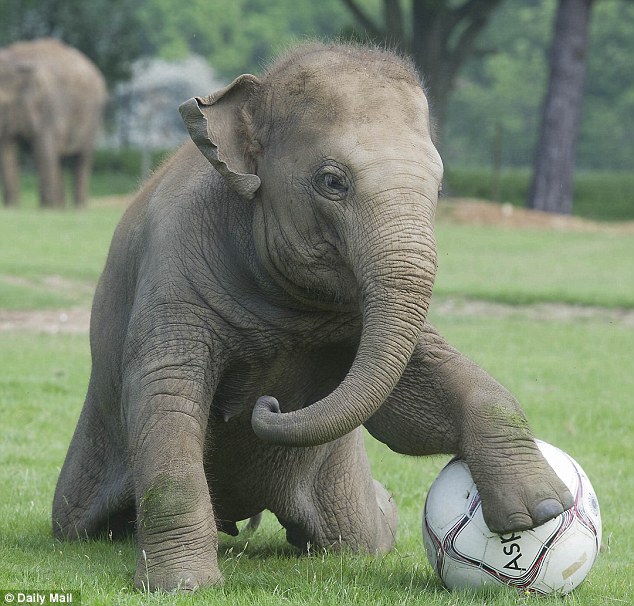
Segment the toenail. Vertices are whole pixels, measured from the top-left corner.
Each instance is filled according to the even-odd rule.
[[[563,512],[563,508],[561,504],[558,500],[551,498],[542,501],[535,507],[533,517],[536,524],[540,525],[549,520],[557,516]]]

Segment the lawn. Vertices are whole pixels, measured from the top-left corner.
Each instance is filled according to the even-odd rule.
[[[543,302],[560,302],[581,305],[634,308],[634,236],[630,234],[563,232],[529,229],[497,229],[484,226],[450,225],[440,224],[437,230],[439,268],[434,293],[438,296],[463,296],[512,304],[521,304]]]
[[[562,232],[500,229],[482,226],[442,224],[437,227],[439,269],[434,292],[437,297],[466,297],[516,304],[550,301],[634,309],[634,279],[632,269],[634,254],[634,238],[631,234]],[[95,204],[89,211],[41,212],[34,209],[0,211],[0,309],[32,309],[84,305],[90,301],[95,283],[102,269],[113,230],[123,210],[121,204]]]
[[[53,588],[81,590],[83,604],[425,604],[449,606],[525,604],[536,599],[505,591],[485,595],[451,594],[444,590],[427,563],[421,541],[420,511],[429,485],[447,458],[414,459],[398,456],[368,437],[373,473],[395,495],[400,514],[398,543],[393,553],[381,558],[316,553],[301,558],[285,543],[283,530],[269,514],[255,535],[221,538],[220,555],[226,585],[190,596],[148,595],[132,591],[135,551],[133,542],[100,541],[65,545],[51,538],[50,508],[55,482],[82,404],[89,372],[88,335],[0,331],[0,416],[4,436],[0,444],[0,576],[0,589]],[[634,248],[631,236],[500,229],[442,224],[438,228],[439,274],[430,318],[444,335],[514,392],[522,402],[537,436],[566,450],[578,460],[590,476],[601,502],[604,531],[604,549],[588,578],[570,597],[538,599],[540,604],[630,604],[634,599],[634,514],[627,500],[634,495],[634,416],[631,411],[634,375],[631,371],[634,328],[622,322],[611,323],[600,319],[551,321],[530,319],[521,313],[507,317],[465,315],[441,304],[449,297],[515,303],[553,301],[634,309],[634,278],[631,271]],[[61,309],[86,306],[103,263],[112,231],[123,208],[97,202],[82,212],[0,211],[0,309]]]

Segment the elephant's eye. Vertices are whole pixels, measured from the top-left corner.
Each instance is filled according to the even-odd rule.
[[[338,191],[346,191],[347,187],[336,175],[330,174],[326,174],[324,177],[324,183],[327,188],[332,189]]]
[[[350,187],[349,182],[350,182],[346,172],[342,167],[331,161],[322,164],[315,174],[312,181],[315,189],[320,195],[330,200],[337,201],[344,199],[347,195]]]

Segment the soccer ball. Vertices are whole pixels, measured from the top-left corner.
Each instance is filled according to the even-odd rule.
[[[545,594],[553,592],[568,593],[581,583],[593,565],[601,544],[601,519],[598,501],[589,479],[580,466],[568,454],[545,442],[536,441],[543,455],[575,497],[575,503],[572,508],[535,529],[500,535],[490,531],[484,521],[479,494],[466,463],[459,459],[452,460],[440,473],[430,488],[423,512],[423,539],[429,561],[447,588],[452,589],[500,585],[508,585],[530,593]]]

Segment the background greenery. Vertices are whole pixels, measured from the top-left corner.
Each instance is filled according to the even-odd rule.
[[[496,12],[477,46],[484,50],[472,58],[461,77],[450,104],[446,132],[441,143],[443,157],[449,166],[489,165],[499,132],[503,166],[530,166],[540,118],[539,114],[547,79],[547,54],[551,40],[555,0],[506,0]],[[176,0],[154,0],[140,3],[139,17],[148,41],[147,50],[167,58],[183,57],[189,50],[202,54],[225,79],[246,71],[259,72],[270,59],[293,40],[314,36],[329,37],[353,29],[352,19],[340,0],[324,0],[317,3],[306,0],[215,0],[191,0],[184,5]],[[610,0],[597,3],[593,10],[584,112],[577,157],[579,167],[630,171],[634,166],[634,142],[629,134],[634,131],[634,72],[630,64],[634,49],[632,26],[634,22],[634,3]],[[377,0],[367,0],[361,3],[371,16],[377,16],[381,7]]]
[[[634,171],[580,170],[575,173],[574,182],[574,199],[573,214],[578,216],[600,221],[617,221],[634,220]],[[530,182],[531,172],[526,168],[506,168],[498,172],[482,167],[456,167],[450,164],[445,171],[444,193],[450,196],[469,197],[508,203],[518,206],[524,206]]]
[[[451,102],[443,151],[449,165],[482,165],[490,163],[499,128],[502,163],[507,166],[528,166],[532,164],[532,156],[540,120],[540,109],[546,84],[547,58],[556,3],[551,0],[507,0],[494,15],[479,46],[490,51],[479,57],[474,57],[465,70]],[[581,168],[595,168],[607,170],[631,170],[634,166],[634,147],[627,133],[634,131],[634,71],[629,68],[630,45],[634,45],[631,29],[634,22],[634,3],[609,1],[595,2],[591,24],[583,115],[577,154],[577,166]]]
[[[179,59],[194,51],[207,59],[222,79],[229,80],[244,72],[260,72],[274,56],[292,43],[310,37],[329,38],[354,31],[354,21],[342,0],[187,0],[90,0],[6,0],[0,4],[0,44],[50,31],[90,50],[112,83],[128,75],[130,61],[139,55]],[[556,0],[503,0],[477,44],[480,50],[468,63],[460,76],[450,104],[447,125],[441,144],[442,155],[448,167],[490,166],[494,147],[500,151],[503,167],[530,167],[547,77],[547,55],[550,44]],[[631,68],[631,58],[634,54],[634,3],[628,0],[604,0],[595,3],[592,15],[584,111],[576,162],[581,169],[632,170],[634,163],[634,72]],[[382,3],[378,0],[358,0],[369,15],[379,22]],[[411,2],[404,2],[403,11],[411,10]]]

